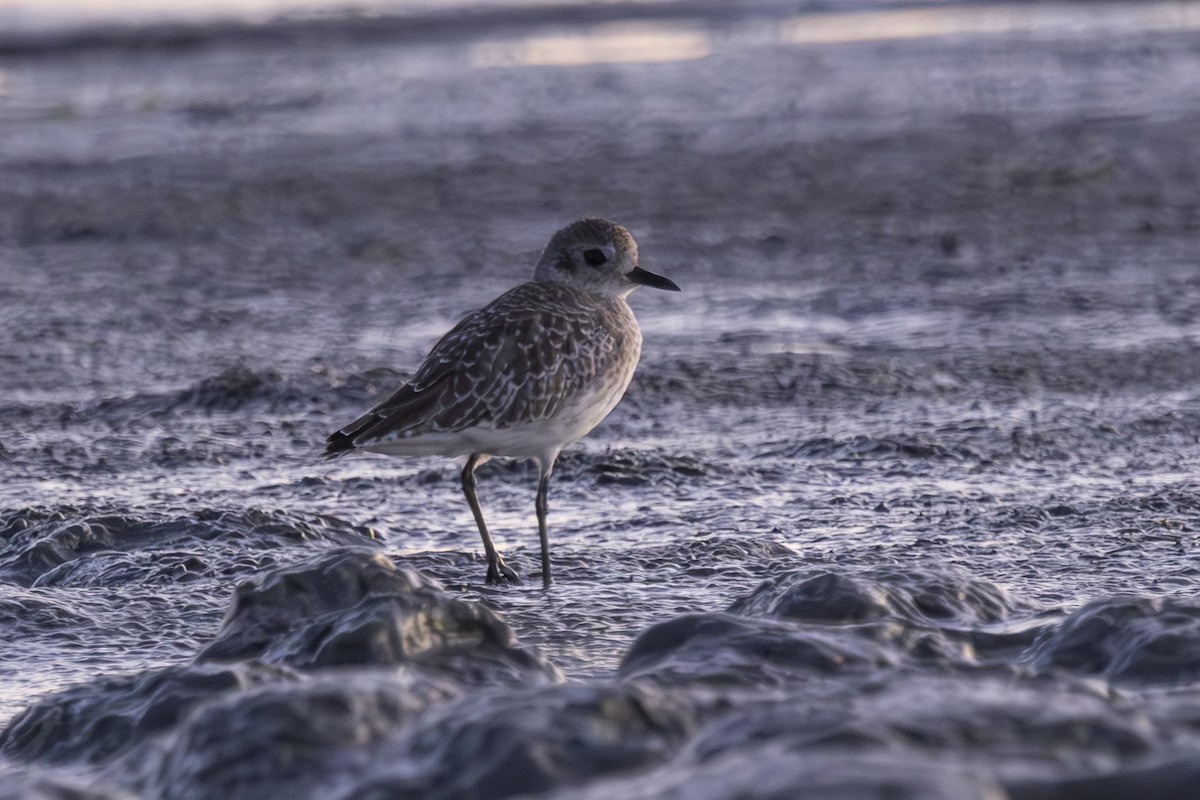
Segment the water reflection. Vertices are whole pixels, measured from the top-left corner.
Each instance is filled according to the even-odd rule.
[[[1137,32],[1200,29],[1200,2],[1156,2],[1141,4],[1097,3],[1093,4],[1053,3],[1028,5],[1006,4],[798,15],[769,24],[765,38],[761,27],[751,26],[758,33],[757,42],[809,45],[963,35],[1067,35],[1092,31]],[[566,66],[613,63],[656,63],[702,59],[714,51],[714,41],[707,31],[674,24],[609,24],[575,32],[537,35],[478,43],[471,49],[471,63],[478,67],[519,66]]]
[[[1052,3],[1037,5],[1002,5],[894,10],[854,13],[817,14],[793,17],[779,24],[779,36],[782,41],[794,44],[815,44],[931,37],[952,35],[1065,33],[1102,30],[1127,31],[1183,30],[1200,28],[1200,4],[1189,2],[1157,2],[1141,4],[1078,4]]]
[[[540,65],[564,66],[615,63],[653,63],[694,60],[706,57],[711,51],[711,43],[706,33],[672,26],[635,24],[603,25],[584,33],[541,35],[510,41],[482,43],[472,49],[472,64],[483,67]]]

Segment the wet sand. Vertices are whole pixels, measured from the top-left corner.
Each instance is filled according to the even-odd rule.
[[[638,19],[635,29],[526,20],[521,27],[363,40],[332,21],[249,36],[213,32],[185,41],[110,39],[84,47],[7,47],[0,57],[0,402],[0,568],[4,638],[0,790],[19,797],[35,781],[88,784],[94,797],[597,797],[870,796],[896,785],[921,798],[1189,797],[1200,719],[1194,532],[1200,520],[1198,401],[1200,40],[1183,5],[1176,24],[1120,23],[1123,7],[1086,6],[1091,25],[945,29],[898,39],[816,36],[823,23],[778,12]],[[644,265],[677,281],[682,295],[635,294],[646,346],[628,397],[601,427],[562,456],[550,498],[555,587],[488,588],[454,464],[435,459],[319,461],[324,436],[395,386],[457,317],[525,278],[550,232],[585,214],[618,219],[638,237]],[[496,463],[481,470],[480,497],[507,559],[536,577],[535,477],[527,465]]]

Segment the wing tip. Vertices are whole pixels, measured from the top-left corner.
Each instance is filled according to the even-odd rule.
[[[337,458],[356,449],[353,435],[348,435],[342,431],[338,431],[328,437],[326,441],[326,447],[323,455],[325,459],[330,460]]]

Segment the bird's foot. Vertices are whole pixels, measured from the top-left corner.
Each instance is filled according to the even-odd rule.
[[[516,570],[506,564],[498,554],[494,561],[489,561],[486,579],[486,583],[490,585],[506,585],[512,583],[521,583],[520,577]]]

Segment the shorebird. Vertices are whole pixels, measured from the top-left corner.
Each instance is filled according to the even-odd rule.
[[[540,472],[535,505],[540,540],[543,587],[551,585],[547,516],[549,479],[561,449],[588,433],[613,410],[626,391],[640,356],[642,335],[626,298],[639,285],[679,292],[674,282],[639,267],[637,243],[624,227],[604,219],[582,219],[556,232],[537,261],[532,279],[508,291],[483,308],[468,314],[434,346],[408,382],[363,416],[329,436],[325,455],[332,458],[357,449],[394,456],[428,456],[467,457],[461,473],[462,489],[480,533],[486,557],[488,584],[520,580],[517,572],[505,563],[493,544],[476,493],[475,469],[492,457],[534,459]]]

